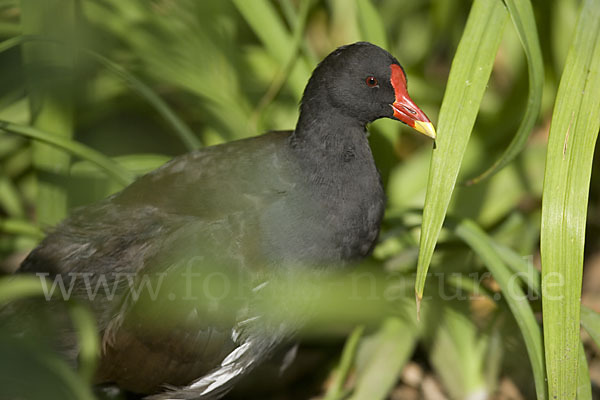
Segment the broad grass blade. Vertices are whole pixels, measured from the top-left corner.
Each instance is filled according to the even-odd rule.
[[[594,311],[582,305],[581,310],[581,323],[590,336],[599,347],[600,345],[600,315]]]
[[[541,330],[531,308],[527,297],[519,283],[518,277],[505,264],[495,248],[493,240],[480,228],[472,221],[466,220],[461,222],[449,221],[450,228],[475,251],[485,264],[500,287],[504,296],[521,331],[526,345],[534,376],[537,398],[539,400],[548,398],[545,379],[544,356]]]
[[[371,342],[367,344],[370,356],[358,373],[356,388],[349,400],[381,400],[386,399],[397,380],[402,368],[410,356],[415,346],[418,332],[410,323],[398,318],[387,318],[377,334],[367,340]]]
[[[33,127],[16,124],[0,120],[0,132],[2,130],[18,134],[55,147],[95,164],[122,185],[125,186],[133,181],[133,175],[114,161],[95,150],[75,141],[47,133]]]
[[[549,137],[543,193],[541,233],[542,287],[544,340],[549,390],[549,397],[564,400],[575,399],[577,393],[580,331],[580,303],[587,208],[592,162],[600,121],[600,3],[595,0],[587,0],[583,3],[576,29],[574,40],[569,51],[557,94]]]
[[[447,86],[439,117],[437,147],[433,152],[430,165],[428,184],[423,216],[415,290],[417,299],[417,310],[422,297],[427,272],[457,178],[462,159],[473,127],[507,20],[507,12],[502,2],[493,0],[476,0],[473,4],[468,20],[452,64]]]
[[[529,0],[504,0],[518,36],[521,42],[527,58],[529,85],[527,106],[522,120],[517,132],[509,145],[500,158],[484,173],[468,182],[473,184],[496,173],[514,159],[523,149],[538,117],[541,108],[544,79],[544,67],[533,9]]]
[[[245,0],[234,0],[234,3],[241,14],[262,42],[271,56],[283,66],[290,56],[290,52],[294,52],[293,40],[292,36],[286,29],[281,18],[278,16],[276,11],[271,3],[265,0],[255,0],[250,2]],[[299,101],[303,92],[306,81],[310,75],[310,70],[303,60],[300,58],[292,69],[288,78],[287,83]]]
[[[34,127],[62,138],[71,138],[74,132],[73,103],[72,93],[75,62],[75,53],[72,45],[75,30],[76,8],[74,0],[47,0],[41,2],[34,0],[21,0],[21,24],[24,35],[40,35],[49,39],[60,40],[71,45],[66,46],[49,43],[26,43],[22,48],[24,69],[27,73],[28,85],[28,96],[32,118],[31,122]],[[52,226],[67,215],[67,194],[61,186],[39,176],[36,205],[36,215],[40,223]],[[44,143],[36,142],[33,146],[34,167],[40,172],[63,173],[68,169],[70,161],[68,153]],[[61,24],[54,23],[60,17]]]

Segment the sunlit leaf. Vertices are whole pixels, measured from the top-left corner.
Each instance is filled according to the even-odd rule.
[[[547,399],[545,377],[544,356],[541,331],[529,303],[527,296],[519,284],[519,276],[514,274],[504,263],[494,248],[493,242],[477,225],[470,221],[456,221],[450,220],[449,224],[452,230],[472,248],[482,260],[491,273],[501,289],[524,338],[535,379],[537,399]]]
[[[412,352],[416,343],[416,331],[411,324],[397,318],[388,318],[378,332],[371,337],[367,338],[363,344],[368,352],[367,359],[357,374],[356,388],[349,400],[381,400],[386,399],[397,380],[402,368],[405,364]]]
[[[528,60],[528,71],[529,83],[528,100],[521,123],[512,141],[502,155],[487,171],[469,182],[475,183],[492,175],[501,169],[514,159],[523,149],[538,117],[541,105],[544,76],[544,65],[533,10],[529,0],[504,0]]]
[[[581,306],[581,323],[582,325],[597,345],[600,346],[600,314],[599,314],[585,306]]]
[[[324,400],[336,400],[344,398],[345,393],[343,387],[353,364],[357,349],[364,330],[364,326],[357,326],[347,339],[338,367],[333,372],[333,381],[323,399]]]
[[[6,121],[0,121],[0,130],[11,132],[43,142],[59,148],[72,154],[95,164],[101,168],[109,175],[124,186],[130,183],[133,179],[132,174],[128,171],[124,169],[107,157],[92,149],[79,143],[62,137],[49,134],[33,127],[10,123]]]
[[[574,399],[577,391],[578,352],[580,329],[580,304],[587,206],[593,156],[600,123],[600,30],[600,3],[594,0],[585,0],[576,27],[575,37],[568,54],[557,95],[549,138],[543,194],[541,240],[542,286],[544,340],[550,398]]]
[[[23,68],[27,72],[28,98],[32,112],[32,126],[60,139],[70,139],[74,133],[74,104],[73,100],[75,57],[73,42],[75,37],[76,1],[45,0],[42,7],[37,0],[22,0],[20,4],[20,18],[21,28],[24,35],[39,35],[49,39],[58,40],[64,44],[31,42],[22,44]],[[56,223],[66,216],[67,208],[67,195],[63,187],[39,175],[37,188],[36,217],[41,223],[51,225]],[[70,164],[69,154],[60,149],[38,141],[32,144],[34,167],[40,171],[65,172]],[[59,17],[61,24],[52,23]]]
[[[415,287],[418,302],[422,296],[428,269],[457,178],[460,166],[492,68],[495,57],[507,19],[507,12],[501,2],[492,0],[476,0],[473,4],[464,32],[453,61],[444,98],[440,112],[438,127],[437,149],[433,151],[430,166],[427,193],[424,207],[417,275]]]
[[[265,0],[255,0],[251,2],[243,0],[234,0],[234,3],[257,35],[264,44],[270,55],[284,65],[289,58],[290,52],[294,51],[293,38],[285,28],[281,20],[276,13],[271,3]],[[307,80],[310,75],[310,71],[302,59],[300,59],[291,70],[287,82],[299,100],[302,94]]]

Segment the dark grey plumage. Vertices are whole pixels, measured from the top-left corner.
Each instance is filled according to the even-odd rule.
[[[367,256],[375,244],[384,210],[385,196],[367,139],[366,124],[378,118],[393,116],[394,89],[390,81],[390,64],[399,64],[389,53],[368,43],[358,43],[335,50],[317,67],[306,88],[296,129],[291,132],[272,132],[258,137],[202,149],[179,157],[139,179],[122,191],[96,204],[77,210],[54,230],[23,262],[20,273],[48,272],[51,276],[77,276],[73,296],[89,300],[89,285],[95,287],[105,279],[109,288],[115,287],[114,296],[101,296],[89,302],[96,316],[103,341],[103,353],[97,382],[112,382],[128,390],[144,393],[158,393],[167,385],[172,390],[150,397],[154,399],[206,399],[222,397],[237,379],[262,361],[293,331],[293,327],[263,327],[249,304],[242,304],[236,320],[215,324],[214,311],[191,309],[186,324],[168,322],[158,331],[149,330],[140,325],[136,317],[139,312],[127,285],[129,278],[139,283],[144,276],[180,272],[189,265],[195,272],[217,267],[235,273],[243,271],[245,290],[257,289],[271,274],[295,268],[343,265]],[[365,84],[365,76],[378,76],[377,91]],[[163,303],[157,301],[154,306],[158,316]]]

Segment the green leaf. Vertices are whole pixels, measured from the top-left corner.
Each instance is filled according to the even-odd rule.
[[[383,48],[388,48],[388,42],[386,37],[385,26],[377,10],[372,3],[371,0],[356,0],[358,20],[362,38],[365,40],[370,42]]]
[[[361,349],[367,352],[365,364],[357,373],[357,379],[356,388],[349,400],[372,400],[385,399],[397,381],[403,367],[410,356],[415,346],[418,332],[410,322],[397,318],[387,318],[377,334],[365,340]]]
[[[504,0],[526,55],[528,63],[529,88],[527,106],[522,120],[517,132],[509,145],[500,158],[484,173],[468,182],[469,184],[473,184],[493,175],[513,160],[523,149],[539,115],[541,106],[544,80],[544,67],[540,45],[536,27],[536,23],[530,0]]]
[[[558,90],[549,137],[543,193],[541,233],[542,289],[545,350],[550,398],[575,399],[577,388],[577,375],[579,355],[577,351],[580,332],[580,302],[588,196],[593,156],[600,123],[600,4],[595,0],[585,0],[576,27],[575,37],[569,52]]]
[[[524,258],[520,256],[510,249],[494,243],[494,246],[500,257],[510,266],[512,270],[520,275],[521,280],[527,283],[535,296],[539,296],[541,292],[540,277],[539,271],[535,269],[531,263],[526,262]],[[578,387],[577,392],[577,400],[592,399],[589,371],[584,349],[580,341],[579,352]],[[600,315],[585,306],[581,306],[581,324],[596,343],[600,347]]]
[[[1,53],[12,48],[21,44],[23,40],[23,36],[17,36],[6,40],[2,42],[0,42],[0,53]]]
[[[0,130],[11,132],[49,144],[95,164],[106,172],[111,177],[124,186],[132,182],[133,178],[132,174],[104,155],[82,144],[69,139],[47,133],[33,127],[16,124],[0,120]]]
[[[111,159],[116,163],[119,164],[122,168],[132,172],[136,177],[149,172],[159,167],[171,159],[171,157],[155,154],[134,154],[132,155],[118,156]],[[105,175],[101,172],[104,170],[96,164],[89,161],[80,161],[72,164],[70,171],[71,175],[82,176],[98,176]]]
[[[80,375],[90,383],[95,371],[97,356],[99,352],[99,339],[94,318],[88,310],[75,302],[69,301],[69,311],[78,340],[79,349]],[[94,400],[87,385],[77,377],[62,359],[36,353],[36,357],[40,364],[32,367],[41,369],[35,372],[40,374],[40,370],[54,375],[58,385],[62,385],[74,394],[72,398]],[[45,295],[45,291],[39,277],[23,275],[0,279],[0,306],[19,299],[34,297],[41,297]],[[20,382],[11,382],[7,390],[19,390]],[[18,352],[20,358],[26,356],[30,349],[25,346]],[[24,345],[23,340],[15,342],[16,346]],[[0,370],[7,367],[0,362]]]
[[[1,279],[0,280],[0,305],[4,305],[14,300],[19,299],[36,296],[43,296],[44,292],[39,277],[29,276],[17,276]]]
[[[55,400],[95,400],[91,387],[84,382],[70,367],[65,361],[40,343],[30,343],[25,340],[11,336],[3,335],[0,339],[0,352],[2,356],[0,360],[0,397],[4,399]]]
[[[8,7],[17,6],[19,2],[19,0],[0,0],[0,7]]]
[[[432,337],[432,343],[428,352],[433,367],[451,398],[455,399],[488,398],[491,390],[487,387],[485,369],[489,345],[489,336],[481,332],[471,317],[467,302],[445,300],[437,305],[434,333]],[[424,314],[431,313],[431,306]],[[430,314],[425,318],[431,318]]]
[[[18,35],[21,33],[21,29],[20,24],[17,23],[5,22],[0,21],[0,36],[9,36]]]
[[[534,375],[537,399],[547,399],[547,392],[545,378],[544,356],[541,331],[529,303],[526,295],[519,284],[518,277],[506,266],[497,252],[493,241],[488,237],[486,233],[473,222],[468,220],[460,221],[448,220],[449,225],[456,235],[466,242],[482,260],[500,287],[524,338]]]
[[[135,76],[122,67],[103,56],[92,51],[87,51],[86,53],[103,65],[110,71],[120,78],[125,82],[144,99],[153,106],[156,110],[171,127],[188,149],[191,150],[202,147],[202,143],[185,122],[174,113],[166,102],[161,98],[147,85]]]
[[[502,261],[508,265],[517,275],[519,279],[525,283],[532,291],[534,295],[538,296],[541,294],[540,275],[539,271],[534,267],[532,262],[528,262],[521,256],[511,249],[500,244],[494,243],[494,247]]]
[[[256,119],[259,115],[274,99],[289,78],[292,71],[298,60],[300,51],[303,41],[302,41],[310,8],[312,5],[313,0],[306,0],[301,3],[297,18],[294,20],[292,40],[292,51],[287,54],[286,59],[282,62],[280,67],[272,81],[268,89],[256,107],[253,117]]]
[[[21,202],[21,200],[17,189],[11,181],[3,176],[0,175],[0,205],[2,209],[8,216],[17,218],[25,216],[25,211]]]
[[[79,364],[79,373],[86,382],[92,384],[100,352],[100,339],[95,318],[87,308],[75,302],[69,302],[69,314],[77,335],[79,350],[78,358]]]
[[[323,400],[336,400],[344,398],[344,386],[350,370],[353,364],[360,339],[364,331],[364,326],[357,326],[348,338],[345,345],[339,365],[334,371],[333,380]]]
[[[234,3],[241,14],[262,42],[271,56],[283,66],[289,58],[290,53],[294,51],[293,38],[286,29],[281,18],[277,14],[272,4],[265,0],[255,0],[251,1],[241,0],[234,0]],[[304,89],[307,80],[310,75],[310,71],[301,58],[291,70],[290,75],[287,81],[296,98],[300,99]]]
[[[579,362],[578,377],[577,396],[577,400],[592,400],[592,385],[590,379],[590,374],[585,351],[584,347],[582,342],[580,340],[579,347]]]
[[[24,43],[22,47],[22,67],[26,74],[27,86],[27,97],[30,105],[32,126],[62,139],[71,139],[74,133],[74,93],[75,63],[76,17],[76,0],[46,0],[41,3],[35,0],[20,0],[20,18],[21,28],[24,35],[38,35],[53,41]],[[67,215],[67,195],[64,187],[40,174],[37,181],[36,218],[43,224],[54,225]],[[34,168],[39,171],[58,173],[64,173],[68,168],[70,163],[69,154],[60,149],[39,141],[32,144]]]
[[[600,346],[600,315],[587,307],[583,306],[581,308],[581,323],[587,332],[596,344],[596,345]]]
[[[150,87],[124,68],[105,57],[91,50],[83,52],[104,66],[109,71],[117,76],[125,82],[145,100],[156,109],[156,110],[172,128],[189,150],[200,148],[202,144],[199,139],[193,132],[186,123],[173,112],[168,104],[153,91]],[[19,36],[12,38],[0,43],[0,53],[13,47],[25,42],[41,42],[52,43],[53,45],[60,44],[55,41],[49,41],[42,36],[38,35],[29,35],[27,36]]]
[[[0,218],[0,232],[2,232],[14,235],[22,235],[27,236],[38,239],[41,239],[45,236],[43,232],[40,228],[36,226],[31,224],[30,222],[19,219],[6,219]]]
[[[499,0],[475,0],[451,67],[447,87],[439,115],[437,147],[433,152],[430,165],[428,185],[424,208],[416,282],[415,287],[418,305],[422,296],[428,269],[456,181],[461,163],[492,68],[495,57],[507,19],[507,11]]]

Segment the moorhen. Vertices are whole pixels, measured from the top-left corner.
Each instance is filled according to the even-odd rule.
[[[350,264],[367,256],[376,242],[385,206],[384,189],[368,143],[366,124],[383,117],[395,119],[434,139],[436,134],[430,121],[408,96],[404,69],[390,53],[365,41],[340,47],[327,56],[315,69],[304,91],[297,125],[294,131],[270,132],[260,136],[206,148],[182,155],[140,178],[120,192],[97,203],[74,211],[73,215],[58,225],[22,263],[19,273],[37,273],[52,279],[62,278],[77,299],[87,301],[95,315],[102,340],[102,352],[96,381],[115,384],[126,390],[149,395],[153,399],[217,399],[227,393],[235,382],[267,358],[294,328],[276,327],[267,328],[245,303],[232,318],[215,319],[211,308],[186,310],[184,322],[162,322],[159,329],[146,329],[135,316],[140,313],[151,313],[148,318],[158,318],[163,305],[180,293],[158,298],[149,309],[139,310],[127,283],[134,280],[142,285],[146,276],[190,269],[196,273],[211,270],[244,271],[243,276],[256,293],[275,271],[297,268],[310,270]]]

